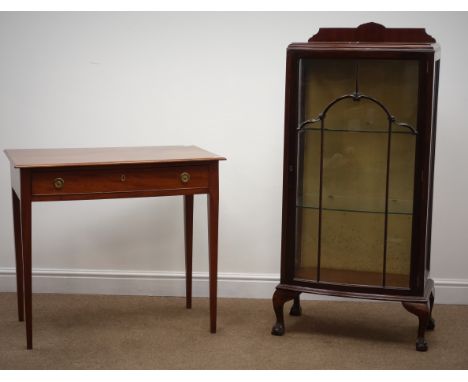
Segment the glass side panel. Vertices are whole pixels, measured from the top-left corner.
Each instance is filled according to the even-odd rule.
[[[433,93],[434,94],[432,116],[432,123],[431,140],[432,144],[431,148],[430,183],[428,214],[428,230],[426,240],[426,270],[430,272],[431,256],[432,225],[433,195],[434,171],[435,149],[437,130],[437,120],[438,98],[439,79],[440,71],[440,59],[435,62],[434,84]]]
[[[408,123],[417,130],[418,60],[357,60],[303,59],[300,64],[299,121],[315,119],[338,98],[357,93],[372,97],[374,100],[345,98],[333,104],[320,121],[308,125],[298,135],[298,169],[296,211],[296,245],[295,278],[338,283],[409,288],[410,278],[412,219],[416,137],[408,128],[392,123],[391,145],[388,153],[389,133],[389,119],[386,110],[400,122]]]
[[[415,162],[416,136],[407,134],[392,134],[389,173],[388,211],[392,213],[401,213],[412,214],[413,206],[413,198]]]
[[[317,209],[303,208],[297,208],[297,223],[300,228],[297,239],[297,244],[298,248],[296,255],[295,273],[297,278],[312,280],[317,280],[316,270],[317,272],[318,234],[318,223],[319,213]]]
[[[390,157],[389,176],[388,208],[387,235],[386,272],[386,286],[408,288],[410,283],[411,242],[413,202],[416,138],[416,136],[407,134],[392,134],[392,140]]]
[[[304,131],[299,134],[299,145],[298,149],[303,155],[300,165],[300,172],[308,176],[298,177],[297,192],[296,227],[297,227],[296,244],[297,251],[296,252],[295,265],[296,277],[304,279],[316,280],[316,271],[318,248],[318,219],[319,217],[318,208],[303,208],[303,206],[316,207],[319,205],[319,189],[320,183],[318,182],[320,170],[320,131]]]
[[[388,217],[387,234],[387,248],[386,271],[386,285],[394,287],[409,287],[410,262],[411,243],[412,221],[412,215],[394,214],[390,214]]]
[[[300,133],[299,142],[299,150],[303,152],[303,155],[299,171],[304,176],[298,177],[297,194],[297,201],[299,206],[313,207],[318,208],[319,204],[320,176],[320,157],[321,153],[320,148],[321,138],[320,131],[307,130]]]

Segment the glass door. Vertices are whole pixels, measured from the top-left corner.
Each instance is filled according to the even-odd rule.
[[[299,86],[298,167],[296,206],[296,235],[295,278],[308,281],[396,288],[409,288],[410,276],[416,137],[417,133],[418,60],[358,60],[302,59],[299,64]]]

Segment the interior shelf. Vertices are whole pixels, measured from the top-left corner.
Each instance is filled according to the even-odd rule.
[[[306,127],[300,130],[305,132],[310,131],[321,131],[321,130],[329,132],[337,132],[356,133],[360,133],[383,134],[388,134],[388,130],[373,130],[351,129],[335,129],[315,127]],[[392,128],[392,134],[394,134],[415,135],[413,132],[409,131],[398,130],[396,127]]]
[[[356,213],[362,213],[381,214],[385,214],[385,211],[359,210],[361,209],[348,209],[328,208],[322,207],[322,210],[325,211],[347,212]],[[390,215],[412,215],[412,212],[392,211],[389,210],[388,213]],[[315,206],[303,205],[296,205],[297,208],[305,208],[315,210],[319,210],[319,207]]]

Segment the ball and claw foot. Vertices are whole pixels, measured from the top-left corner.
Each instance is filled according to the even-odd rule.
[[[424,352],[428,350],[427,342],[426,342],[424,338],[417,338],[416,343],[416,350],[419,351]]]
[[[435,328],[435,321],[431,316],[428,321],[426,329],[429,330],[434,330]]]
[[[281,336],[283,335],[285,330],[284,329],[284,325],[278,322],[273,326],[271,333],[272,335]]]

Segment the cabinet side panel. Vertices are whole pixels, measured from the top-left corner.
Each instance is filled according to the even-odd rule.
[[[427,247],[426,270],[430,271],[431,249],[432,223],[433,190],[434,178],[435,147],[436,145],[437,117],[438,101],[439,74],[440,72],[440,59],[435,62],[435,69],[433,105],[432,135],[431,156],[431,164],[430,173],[431,177],[430,181],[429,204],[428,228],[427,237]]]

